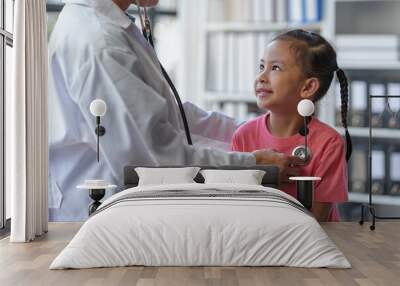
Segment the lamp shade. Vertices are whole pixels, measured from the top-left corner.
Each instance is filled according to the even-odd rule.
[[[104,101],[100,99],[96,99],[92,101],[90,105],[90,112],[95,116],[104,116],[104,113],[105,115],[107,109],[107,105],[106,105],[105,101]]]
[[[311,100],[307,99],[302,99],[298,104],[297,109],[299,114],[304,117],[309,116],[310,116],[314,113],[315,107],[314,109],[314,104]]]

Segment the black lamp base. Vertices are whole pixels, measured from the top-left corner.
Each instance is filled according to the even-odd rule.
[[[297,198],[309,211],[312,208],[314,199],[314,181],[310,180],[299,180],[301,181],[296,181],[297,194]]]
[[[95,134],[99,136],[103,136],[105,134],[106,130],[103,126],[99,125],[98,125],[95,130]]]
[[[105,193],[105,189],[91,189],[90,188],[89,193],[90,198],[94,200],[89,206],[89,216],[94,212],[97,210],[97,209],[101,204],[100,200],[104,197]]]

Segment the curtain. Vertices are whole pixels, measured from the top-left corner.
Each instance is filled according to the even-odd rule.
[[[47,102],[47,76],[48,72],[47,31],[46,0],[19,0],[15,1],[13,62],[12,89],[11,96],[6,113],[6,162],[8,170],[6,174],[7,185],[11,191],[11,233],[10,242],[27,242],[32,240],[46,232],[48,228],[48,169]]]

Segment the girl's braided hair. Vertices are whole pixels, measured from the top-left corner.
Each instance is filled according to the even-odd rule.
[[[338,68],[336,52],[328,41],[318,34],[300,29],[296,29],[283,32],[273,37],[272,41],[280,40],[292,42],[291,48],[295,55],[296,59],[302,70],[305,77],[314,77],[318,79],[320,84],[319,88],[316,92],[314,99],[314,101],[320,100],[327,92],[333,79],[335,71],[340,85],[341,101],[341,110],[342,124],[345,129],[346,145],[346,160],[348,161],[352,152],[352,144],[350,135],[348,131],[347,119],[348,105],[348,83],[347,78],[343,70]]]

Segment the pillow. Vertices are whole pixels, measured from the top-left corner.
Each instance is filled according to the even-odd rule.
[[[185,167],[163,168],[154,168],[142,167],[138,167],[134,169],[137,173],[139,178],[138,186],[155,185],[174,184],[195,183],[193,179],[195,178],[197,174],[200,169],[199,167]]]
[[[242,184],[257,185],[261,185],[264,176],[266,172],[262,170],[228,170],[208,169],[200,171],[201,175],[205,178],[205,183],[229,183]]]

